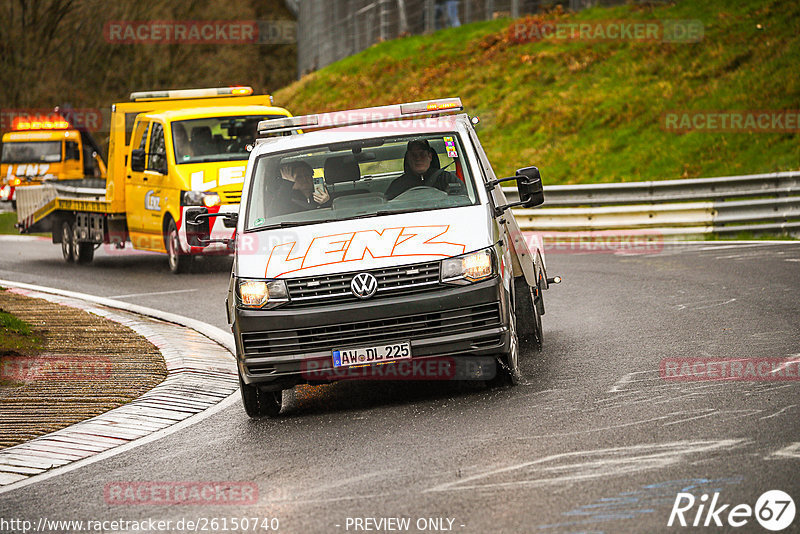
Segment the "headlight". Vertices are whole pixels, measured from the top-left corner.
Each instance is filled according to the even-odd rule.
[[[270,281],[258,280],[239,280],[238,285],[239,299],[241,306],[249,308],[273,308],[288,302],[288,293],[286,283],[282,280],[274,280]]]
[[[444,283],[459,284],[466,284],[475,282],[492,277],[496,273],[494,257],[494,253],[490,247],[476,252],[448,259],[442,261],[441,274],[441,280]]]
[[[181,197],[181,205],[186,206],[198,206],[213,207],[221,204],[221,199],[218,193],[213,192],[193,191],[183,191]]]
[[[9,185],[12,187],[15,187],[19,185],[20,185],[21,181],[20,178],[16,177],[12,177],[9,181]]]

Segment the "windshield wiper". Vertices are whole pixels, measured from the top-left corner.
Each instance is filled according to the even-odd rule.
[[[340,219],[328,219],[324,220],[298,221],[285,221],[264,226],[257,227],[251,228],[247,231],[260,231],[273,229],[280,228],[287,228],[307,225],[312,224],[334,222],[338,221]]]
[[[390,215],[408,213],[423,211],[431,208],[410,208],[412,209],[394,210],[380,210],[376,212],[350,217],[353,219],[368,218],[372,217]]]

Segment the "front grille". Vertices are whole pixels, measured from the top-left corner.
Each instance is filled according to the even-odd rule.
[[[447,335],[466,334],[476,330],[502,326],[499,303],[490,303],[444,311],[412,315],[362,322],[351,322],[317,327],[242,334],[245,357],[296,355],[335,350],[357,346],[368,346],[400,340],[417,340]]]
[[[236,204],[240,203],[242,194],[241,191],[227,191],[220,193],[220,195],[222,204]]]
[[[287,283],[290,297],[290,305],[295,307],[346,301],[355,301],[359,300],[351,291],[350,284],[353,277],[360,272],[368,272],[377,278],[378,288],[376,294],[371,298],[377,298],[436,289],[439,285],[439,279],[440,261],[426,263],[324,276],[288,279]]]

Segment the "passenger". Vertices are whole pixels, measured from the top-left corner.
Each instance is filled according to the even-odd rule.
[[[272,208],[268,211],[273,215],[279,215],[298,212],[328,206],[330,202],[330,196],[327,190],[315,191],[313,181],[313,170],[309,164],[304,162],[295,162],[282,165],[280,171],[281,176],[271,194],[272,198]]]
[[[386,200],[391,200],[406,191],[414,187],[424,186],[436,188],[449,194],[466,194],[466,189],[463,182],[454,174],[439,167],[438,156],[425,139],[415,139],[408,143],[404,161],[404,174],[392,182],[386,192]]]
[[[255,142],[258,136],[258,127],[259,119],[246,121],[240,130],[239,133],[230,145],[229,150],[230,153],[247,153],[251,151],[255,145]]]

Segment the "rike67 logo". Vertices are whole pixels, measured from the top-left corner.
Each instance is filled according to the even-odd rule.
[[[781,531],[792,525],[796,514],[795,504],[792,498],[785,492],[778,490],[771,490],[762,494],[757,500],[754,507],[747,504],[732,505],[721,501],[719,492],[715,492],[710,498],[708,494],[703,494],[699,499],[690,493],[678,493],[672,507],[667,526],[679,525],[683,527],[725,527],[725,530],[742,527],[751,523],[753,517],[764,528],[771,531]],[[753,531],[751,526],[747,531]]]

